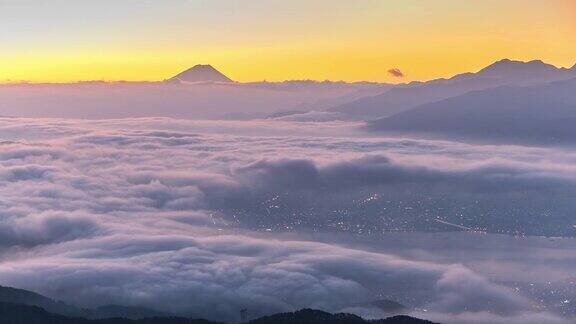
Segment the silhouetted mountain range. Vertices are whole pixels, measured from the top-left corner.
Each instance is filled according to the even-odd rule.
[[[79,317],[69,317],[51,313],[39,307],[26,305],[0,302],[0,322],[14,324],[222,324],[224,323],[198,319],[192,319],[180,317],[153,317],[134,320],[120,317],[99,319],[92,320]],[[379,320],[365,320],[355,315],[343,313],[333,314],[321,311],[308,309],[304,309],[296,312],[277,314],[256,319],[248,322],[250,324],[435,324],[432,322],[402,315]]]
[[[538,60],[527,62],[513,61],[505,58],[488,66],[475,73],[466,73],[457,75],[449,79],[441,79],[424,82],[414,82],[410,84],[397,86],[377,96],[365,97],[330,109],[330,111],[340,112],[352,116],[361,116],[365,118],[386,117],[422,105],[465,94],[469,92],[504,86],[526,86],[576,78],[576,66],[570,69],[558,68]]]
[[[103,306],[95,309],[83,309],[60,302],[30,291],[0,286],[0,323],[21,324],[220,324],[216,322],[200,319],[193,319],[168,315],[145,308],[137,307],[128,307],[116,305]],[[433,322],[421,320],[406,316],[397,316],[382,320],[370,321],[365,320],[355,315],[342,313],[334,314],[316,310],[306,309],[290,313],[283,313],[260,318],[250,321],[251,324],[324,324],[370,324],[429,324]],[[400,308],[404,309],[403,305],[390,301],[379,301],[374,304],[378,307],[397,310]]]

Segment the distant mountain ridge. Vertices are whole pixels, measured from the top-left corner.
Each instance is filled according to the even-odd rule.
[[[368,123],[367,129],[372,131],[399,134],[409,134],[436,135],[440,137],[520,144],[555,145],[576,145],[576,78],[574,79],[526,87],[501,87],[471,92],[462,95],[415,107],[406,111]]]
[[[567,70],[563,68],[558,68],[553,65],[544,62],[540,60],[534,60],[526,62],[518,61],[507,59],[502,59],[480,70],[478,74],[490,75],[492,74],[501,77],[506,75],[519,74],[533,74],[554,73],[558,71]]]
[[[498,87],[507,85],[514,86],[526,86],[576,78],[576,65],[571,68],[559,68],[538,60],[526,62],[505,59],[495,62],[475,73],[463,73],[448,79],[439,79],[426,82],[415,82],[405,85],[400,85],[376,96],[365,97],[330,109],[329,110],[346,114],[352,116],[361,116],[367,119],[390,116],[417,106],[453,97],[462,95],[468,92]]]

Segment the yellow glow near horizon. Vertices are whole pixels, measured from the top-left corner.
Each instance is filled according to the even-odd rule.
[[[241,81],[300,79],[401,82],[447,77],[461,72],[475,71],[496,60],[503,58],[525,60],[540,59],[555,65],[568,67],[576,64],[576,0],[510,0],[506,1],[414,0],[361,0],[355,1],[333,0],[280,0],[243,2],[236,0],[189,1],[151,2],[136,8],[134,2],[104,0],[105,5],[86,8],[65,0],[56,0],[54,9],[19,6],[0,2],[0,35],[3,40],[0,50],[0,82],[23,80],[34,82],[66,82],[84,80],[163,80],[195,64],[211,64],[233,79]],[[399,67],[408,77],[400,79],[389,76],[387,70]],[[83,10],[91,10],[95,15],[88,17],[75,17]],[[43,22],[30,28],[25,19]],[[19,18],[18,11],[27,12]],[[29,29],[18,29],[22,24]]]

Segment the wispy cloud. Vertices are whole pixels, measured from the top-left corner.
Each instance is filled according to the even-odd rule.
[[[405,75],[400,69],[396,68],[391,68],[393,69],[389,69],[388,72],[389,75],[394,77],[401,78],[405,77]]]

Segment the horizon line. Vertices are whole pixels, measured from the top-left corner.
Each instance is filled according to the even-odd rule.
[[[312,79],[288,79],[272,81],[266,79],[245,81],[235,81],[227,83],[223,82],[188,82],[184,84],[216,84],[220,83],[224,85],[260,83],[306,82],[312,82],[321,83],[323,82],[352,84],[357,83],[368,83],[394,85],[399,85],[423,82],[427,82],[437,80],[446,80],[463,74],[474,73],[478,73],[483,69],[496,63],[505,61],[525,63],[539,62],[543,64],[549,65],[559,70],[565,70],[576,69],[576,63],[570,66],[560,66],[550,63],[548,63],[541,59],[523,60],[518,59],[502,58],[492,62],[475,72],[467,71],[461,72],[448,76],[427,79],[413,80],[405,82],[401,82],[404,77],[399,77],[399,82],[389,82],[370,80],[356,80]],[[10,79],[0,80],[0,85],[66,85],[79,84],[102,83],[166,83],[179,73],[186,71],[196,66],[211,66],[219,72],[223,73],[211,64],[201,63],[203,64],[195,64],[189,68],[185,68],[171,77],[163,79],[134,80],[118,79],[90,79],[80,80],[58,81],[42,81],[20,80],[12,80]]]

